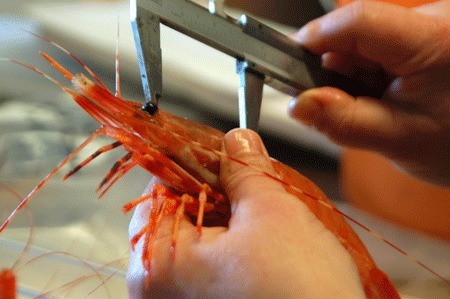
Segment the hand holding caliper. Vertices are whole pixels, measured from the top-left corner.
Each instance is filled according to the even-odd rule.
[[[319,86],[332,86],[337,87],[353,95],[364,95],[376,97],[381,97],[386,86],[369,87],[358,81],[322,68],[320,56],[315,55],[308,51],[285,35],[247,15],[243,15],[238,19],[234,19],[224,13],[222,6],[222,1],[210,1],[209,10],[190,1],[182,0],[131,0],[131,20],[136,44],[139,66],[144,90],[145,100],[157,104],[163,93],[162,82],[162,65],[160,41],[160,23],[183,33],[227,54],[236,58],[236,70],[239,76],[240,83],[239,90],[239,120],[241,128],[257,129],[262,98],[263,85],[267,84],[284,93],[294,96],[304,90]]]

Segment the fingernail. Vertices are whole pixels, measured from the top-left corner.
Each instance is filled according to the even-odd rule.
[[[314,99],[315,95],[314,90],[307,90],[291,100],[288,106],[288,113],[290,117],[301,121],[305,124],[310,126],[315,124],[316,120],[320,115],[320,108]]]
[[[258,134],[254,131],[242,129],[234,129],[225,135],[224,143],[226,152],[231,155],[238,155],[244,153],[257,153],[261,154],[268,155],[264,145]]]

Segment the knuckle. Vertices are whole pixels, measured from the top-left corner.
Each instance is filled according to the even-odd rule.
[[[247,186],[252,178],[258,177],[262,175],[263,171],[266,171],[267,167],[264,162],[261,162],[262,159],[257,160],[256,157],[252,157],[251,159],[247,157],[246,161],[253,162],[248,164],[247,166],[234,161],[228,162],[233,164],[226,168],[225,171],[221,171],[221,182],[223,186],[227,193],[237,189],[241,186]]]

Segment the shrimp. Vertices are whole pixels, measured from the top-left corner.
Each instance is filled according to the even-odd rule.
[[[68,87],[35,67],[10,59],[10,61],[27,68],[52,81],[72,97],[74,101],[92,117],[102,125],[39,183],[22,201],[0,228],[0,234],[16,215],[45,184],[85,147],[96,138],[103,135],[111,138],[116,141],[102,147],[89,156],[62,178],[67,179],[88,164],[98,156],[118,148],[124,149],[127,153],[115,163],[98,187],[101,196],[134,167],[139,166],[159,178],[162,184],[156,184],[152,191],[124,205],[124,212],[130,211],[140,203],[146,201],[152,202],[154,208],[150,212],[148,223],[131,240],[132,250],[139,240],[144,239],[144,247],[142,261],[147,273],[147,279],[150,279],[154,239],[163,216],[176,214],[171,249],[175,253],[178,224],[181,216],[186,215],[196,223],[198,237],[201,237],[202,226],[218,225],[226,226],[231,215],[229,203],[220,184],[219,176],[221,159],[228,159],[248,167],[253,167],[221,151],[221,145],[224,133],[213,128],[166,112],[151,104],[141,104],[122,98],[120,93],[112,94],[106,86],[81,60],[64,48],[45,38],[37,36],[45,41],[54,45],[77,61],[94,80],[89,79],[84,73],[73,74],[46,53],[39,53],[67,79],[72,82],[73,88]],[[276,175],[262,173],[283,185],[285,189],[307,205],[314,214],[320,219],[327,229],[334,233],[349,253],[357,267],[367,298],[399,298],[397,291],[387,275],[378,268],[365,246],[344,218],[354,222],[369,231],[366,227],[338,210],[320,189],[308,179],[290,167],[272,158]],[[447,280],[439,276],[448,284]],[[392,243],[385,241],[395,247]]]

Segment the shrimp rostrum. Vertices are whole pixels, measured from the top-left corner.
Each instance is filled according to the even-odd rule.
[[[28,68],[54,82],[73,98],[83,109],[101,124],[100,128],[96,131],[46,177],[22,202],[0,228],[0,232],[5,228],[14,216],[31,198],[49,180],[71,159],[96,137],[105,135],[115,140],[112,144],[104,146],[88,157],[63,178],[69,177],[99,155],[115,148],[123,147],[127,154],[116,162],[99,186],[100,192],[104,193],[119,179],[135,166],[140,166],[160,179],[161,184],[156,184],[151,192],[126,204],[123,211],[131,211],[139,202],[152,201],[152,208],[148,220],[148,224],[131,239],[132,249],[140,239],[144,239],[143,264],[149,275],[155,236],[162,218],[168,215],[186,214],[195,224],[200,238],[202,225],[219,225],[226,226],[230,216],[230,206],[220,184],[219,177],[221,159],[230,159],[237,163],[246,164],[221,151],[223,133],[213,128],[171,114],[151,105],[144,105],[124,99],[119,95],[114,95],[88,67],[72,54],[60,46],[46,40],[68,54],[82,65],[93,80],[82,74],[73,74],[45,53],[40,53],[54,67],[73,83],[71,89],[36,68],[14,60],[9,60]],[[278,181],[291,193],[306,204],[330,231],[334,233],[349,253],[357,267],[367,296],[371,298],[384,297],[398,298],[398,294],[386,274],[378,269],[369,253],[354,231],[346,222],[342,213],[338,211],[321,190],[308,179],[291,168],[275,160],[271,160],[277,175],[264,174]],[[175,248],[178,220],[175,216],[173,246]]]

